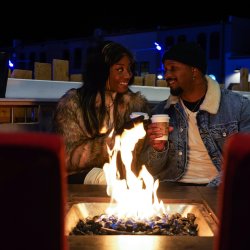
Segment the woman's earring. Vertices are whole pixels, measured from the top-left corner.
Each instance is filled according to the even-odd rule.
[[[193,75],[192,76],[192,80],[195,80],[196,79],[195,72],[196,74],[196,69],[194,67],[192,70]]]

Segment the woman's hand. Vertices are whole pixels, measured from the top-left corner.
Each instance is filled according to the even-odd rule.
[[[124,129],[132,129],[135,125],[140,123],[144,121],[144,116],[142,115],[140,116],[139,116],[129,120],[129,121],[124,123],[122,127],[116,131],[116,135],[117,134],[119,135],[123,133]]]
[[[149,142],[150,144],[155,150],[160,152],[164,150],[167,142],[166,140],[155,140],[158,138],[163,136],[164,135],[163,131],[164,132],[157,124],[158,123],[152,123],[150,124],[149,124],[146,132],[149,139]],[[173,127],[169,127],[169,132],[173,131]]]

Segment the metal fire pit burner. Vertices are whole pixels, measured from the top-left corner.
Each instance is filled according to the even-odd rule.
[[[187,203],[186,201],[183,203],[164,203],[166,210],[169,215],[176,213],[180,213],[184,217],[186,217],[188,213],[193,213],[196,217],[195,223],[199,224],[198,225],[198,236],[208,236],[213,237],[217,229],[217,223],[215,219],[213,214],[209,211],[205,205],[201,203]],[[87,202],[83,203],[78,203],[73,205],[68,212],[66,216],[66,221],[65,232],[68,236],[72,230],[77,224],[79,220],[88,217],[93,217],[105,213],[106,208],[109,206],[109,203],[97,202]]]

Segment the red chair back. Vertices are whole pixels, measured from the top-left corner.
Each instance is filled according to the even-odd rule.
[[[59,135],[31,132],[33,133],[0,133],[0,191],[1,203],[0,207],[1,223],[1,240],[0,245],[5,246],[9,249],[64,250],[68,248],[64,230],[66,198],[66,178],[64,144],[62,139]]]
[[[219,219],[220,223],[217,237],[215,239],[215,250],[238,250],[249,249],[249,232],[250,218],[249,214],[250,210],[250,134],[239,133],[232,136],[227,142],[224,149],[223,179],[222,185],[220,186],[218,199],[219,211]]]

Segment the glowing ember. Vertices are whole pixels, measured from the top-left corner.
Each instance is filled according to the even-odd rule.
[[[156,192],[159,185],[159,180],[154,181],[153,177],[147,170],[145,166],[143,165],[138,177],[131,171],[131,165],[133,157],[132,152],[138,140],[143,138],[146,134],[142,123],[138,124],[135,124],[134,128],[127,130],[125,129],[122,135],[117,135],[115,139],[115,144],[112,150],[108,148],[110,158],[110,162],[105,164],[103,168],[105,173],[107,184],[107,193],[111,198],[111,202],[109,207],[106,211],[106,215],[115,215],[119,218],[133,218],[139,220],[146,220],[153,216],[165,214],[163,202],[158,200]],[[117,155],[120,150],[121,158],[126,170],[126,179],[120,179],[118,170],[116,164]]]

